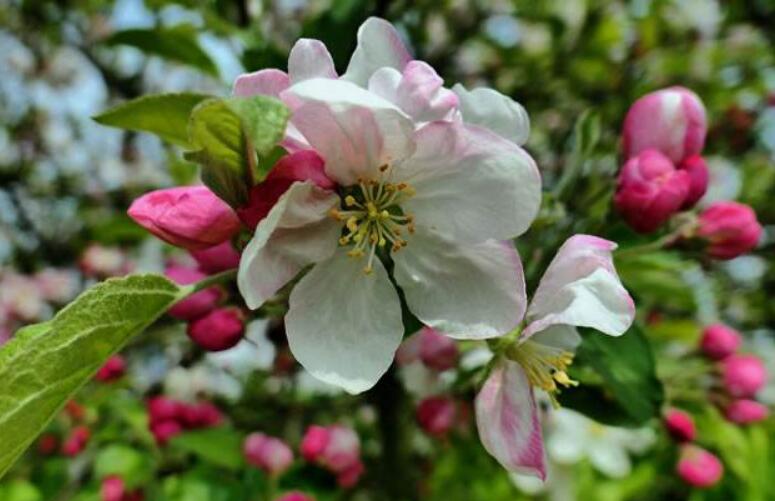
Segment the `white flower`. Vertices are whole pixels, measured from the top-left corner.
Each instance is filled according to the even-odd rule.
[[[526,231],[537,212],[540,201],[540,177],[532,158],[511,139],[527,137],[526,120],[512,111],[519,105],[496,93],[466,97],[462,101],[498,99],[513,106],[490,107],[490,119],[478,114],[474,126],[467,120],[465,107],[457,109],[460,98],[441,86],[441,80],[427,64],[411,60],[393,27],[384,21],[372,18],[360,28],[358,46],[344,76],[337,78],[330,55],[321,41],[300,40],[290,53],[289,74],[267,69],[238,79],[234,89],[237,94],[265,93],[279,96],[294,111],[284,144],[289,150],[312,148],[325,160],[325,174],[339,185],[336,190],[324,190],[304,181],[293,184],[258,226],[242,257],[237,283],[249,307],[256,309],[307,266],[315,264],[293,289],[285,323],[290,346],[295,357],[315,376],[355,394],[372,387],[389,366],[403,335],[401,302],[384,262],[391,266],[393,278],[402,291],[411,312],[425,324],[460,339],[481,339],[499,336],[518,326],[526,305],[521,263],[510,240]]]

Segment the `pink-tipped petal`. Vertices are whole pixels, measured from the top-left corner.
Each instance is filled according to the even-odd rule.
[[[383,19],[370,17],[359,28],[357,38],[357,46],[352,56],[346,71],[342,78],[363,87],[367,85],[369,79],[375,71],[383,67],[391,67],[401,71],[408,62],[412,59],[410,54],[393,25]]]
[[[288,74],[292,83],[297,83],[312,78],[325,78],[336,79],[337,75],[332,57],[329,52],[324,43],[318,40],[302,38],[296,42],[290,53],[288,63]]]
[[[234,84],[233,92],[235,96],[246,97],[257,95],[265,95],[278,98],[280,93],[289,87],[290,83],[289,77],[286,73],[276,69],[264,69],[253,73],[240,75],[237,79]]]

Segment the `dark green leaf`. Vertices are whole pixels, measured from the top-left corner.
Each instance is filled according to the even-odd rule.
[[[4,474],[64,404],[82,386],[88,382],[109,357],[123,346],[129,339],[152,323],[174,303],[191,291],[193,287],[179,287],[165,278],[157,275],[140,275],[110,280],[90,288],[48,322],[31,326],[19,331],[15,337],[0,350],[0,441],[0,477]]]
[[[108,45],[126,45],[134,47],[149,55],[153,55],[192,66],[217,77],[218,69],[206,52],[199,45],[197,39],[197,33],[193,28],[186,26],[179,26],[170,28],[130,29],[116,32],[103,42]]]
[[[209,97],[205,95],[190,93],[178,93],[176,94],[163,94],[146,96],[123,103],[108,110],[94,117],[95,121],[104,125],[130,130],[154,133],[164,140],[183,147],[189,147],[188,136],[188,119],[195,106]]]

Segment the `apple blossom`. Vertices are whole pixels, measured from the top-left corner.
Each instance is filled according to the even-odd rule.
[[[516,340],[497,359],[488,378],[475,399],[476,417],[480,438],[485,448],[508,470],[535,475],[544,478],[546,473],[542,433],[533,387],[543,390],[556,402],[554,395],[560,387],[578,384],[565,373],[573,358],[573,353],[580,340],[576,327],[589,327],[613,336],[622,335],[634,320],[634,304],[619,280],[614,268],[611,253],[617,246],[612,242],[590,235],[574,235],[562,245],[543,276],[527,311],[525,328]]]
[[[698,237],[708,242],[708,254],[712,257],[718,259],[733,259],[753,249],[758,243],[764,230],[757,220],[756,214],[751,207],[737,202],[716,202],[705,209],[699,216],[697,233]]]
[[[195,250],[190,252],[192,256],[196,261],[200,270],[205,273],[211,274],[236,268],[239,266],[240,255],[229,240],[222,243],[202,250]]]
[[[767,371],[761,359],[753,355],[732,355],[721,361],[722,381],[725,389],[731,396],[741,398],[751,397],[764,387],[767,381]]]
[[[704,159],[699,155],[693,155],[682,161],[678,166],[679,169],[687,173],[689,177],[689,189],[685,200],[682,205],[681,209],[690,209],[703,197],[707,190],[709,179],[709,173],[707,165]]]
[[[192,320],[200,317],[213,310],[221,299],[223,299],[224,293],[219,287],[213,286],[194,293],[173,305],[167,312],[173,317],[184,320]],[[181,285],[189,285],[204,279],[206,275],[196,269],[176,265],[167,267],[164,274],[169,278]]]
[[[234,347],[244,336],[244,315],[237,307],[225,307],[216,309],[190,322],[187,328],[187,333],[190,339],[203,349],[209,351],[222,351]]]
[[[111,382],[120,378],[124,375],[126,368],[126,363],[124,359],[121,355],[112,355],[98,371],[95,377],[98,381],[105,382]]]
[[[700,342],[700,348],[707,357],[717,360],[721,360],[731,355],[738,350],[742,342],[740,334],[735,330],[723,324],[713,324],[708,326],[703,330]]]
[[[67,456],[72,457],[76,456],[81,453],[88,443],[90,439],[91,435],[90,429],[83,425],[81,425],[74,428],[62,443],[62,453]]]
[[[690,414],[685,411],[678,409],[672,408],[667,410],[663,418],[664,425],[671,437],[675,440],[681,442],[692,442],[696,437],[696,430],[693,418]]]
[[[125,485],[123,479],[118,476],[112,475],[103,479],[100,488],[100,495],[101,501],[122,501],[125,494]]]
[[[679,460],[676,469],[679,476],[689,485],[700,488],[707,488],[713,486],[720,480],[724,473],[724,469],[723,465],[716,455],[696,445],[688,444],[682,447]]]
[[[243,446],[244,455],[248,463],[263,470],[269,474],[275,476],[280,475],[288,469],[293,461],[293,454],[289,446],[280,439],[256,432],[251,434],[246,437]]]
[[[746,399],[735,400],[728,404],[724,410],[725,416],[731,422],[744,425],[761,421],[767,418],[769,414],[767,406],[754,400]]]
[[[678,163],[690,156],[700,153],[704,145],[707,128],[705,108],[697,95],[688,89],[678,86],[674,86],[647,94],[636,101],[630,108],[625,118],[622,132],[624,157],[628,159],[648,149],[657,149],[672,161]]]
[[[441,396],[429,397],[421,401],[418,406],[416,412],[416,418],[420,426],[427,434],[438,437],[444,436],[455,424],[457,416],[457,405],[455,401],[450,398]]]

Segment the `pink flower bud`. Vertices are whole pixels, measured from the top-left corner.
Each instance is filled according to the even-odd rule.
[[[427,398],[421,401],[417,408],[416,415],[417,420],[422,429],[430,435],[438,437],[443,436],[454,426],[457,416],[457,405],[453,400],[447,397],[439,396]]]
[[[744,399],[740,399],[734,401],[727,406],[725,410],[725,417],[731,422],[738,424],[744,425],[758,422],[766,419],[769,413],[767,406],[754,400]]]
[[[427,367],[439,371],[443,371],[452,368],[456,365],[458,357],[458,351],[456,343],[450,338],[429,327],[425,327],[419,332],[420,340],[420,358]]]
[[[240,230],[240,222],[233,210],[205,186],[186,186],[157,190],[146,194],[134,201],[128,211],[129,216],[157,237],[173,245],[191,250],[204,249],[221,243],[229,239]]]
[[[171,307],[168,312],[172,317],[184,320],[191,320],[202,316],[214,309],[224,295],[223,291],[217,287],[211,287],[195,293],[180,301]],[[169,266],[165,271],[165,275],[179,285],[187,285],[195,283],[205,278],[206,274],[194,269],[181,266]]]
[[[686,171],[677,170],[669,159],[656,150],[646,150],[626,162],[619,175],[617,191],[614,200],[617,209],[629,225],[635,230],[642,233],[650,233],[657,229],[679,210],[689,192],[690,176]]]
[[[157,396],[148,400],[146,404],[150,422],[173,421],[177,420],[182,417],[183,409],[182,403],[163,396]]]
[[[723,383],[726,390],[731,396],[738,398],[745,398],[754,396],[766,384],[767,378],[767,372],[765,367],[761,360],[757,357],[752,355],[731,355],[722,361],[722,373]]]
[[[67,456],[72,457],[76,456],[81,453],[88,443],[91,434],[89,429],[85,426],[76,426],[70,433],[62,445],[62,453]]]
[[[323,453],[330,442],[330,432],[326,427],[314,425],[307,429],[301,443],[300,450],[302,455],[307,461],[316,462],[321,458]]]
[[[725,358],[738,350],[742,342],[740,334],[735,330],[723,324],[714,324],[704,328],[700,342],[700,347],[703,353],[711,359],[720,360]]]
[[[242,339],[244,332],[244,316],[240,309],[235,307],[218,308],[202,317],[196,319],[189,323],[187,330],[189,338],[206,351],[222,351],[233,347]]]
[[[39,453],[43,455],[50,455],[55,453],[59,447],[59,440],[57,436],[51,433],[47,433],[42,435],[38,441],[37,448]]]
[[[165,420],[166,421],[152,422],[151,425],[150,430],[154,437],[158,445],[163,446],[167,444],[171,438],[180,434],[183,430],[182,426],[177,421]]]
[[[354,487],[365,470],[365,468],[362,462],[358,460],[339,473],[337,476],[337,484],[341,487],[347,489]]]
[[[313,497],[309,496],[298,491],[294,491],[289,493],[285,494],[279,498],[274,501],[316,501]]]
[[[262,433],[251,433],[245,440],[243,446],[243,452],[248,463],[263,470],[271,475],[280,475],[288,469],[293,461],[293,453],[289,446],[281,440],[277,438],[268,436]]]
[[[112,355],[98,371],[95,376],[98,381],[105,382],[112,382],[122,377],[125,373],[126,365],[124,358],[120,355]]]
[[[668,410],[664,416],[664,424],[667,430],[673,439],[679,442],[690,442],[695,440],[696,436],[696,429],[693,419],[690,414],[682,410],[673,408]]]
[[[707,190],[709,178],[709,173],[707,165],[704,159],[699,155],[692,155],[679,164],[678,168],[688,173],[690,179],[689,190],[686,198],[681,208],[686,210],[691,208],[703,197]]]
[[[252,229],[266,216],[277,201],[294,182],[301,181],[310,181],[323,189],[334,189],[335,183],[324,173],[324,161],[317,153],[311,150],[303,150],[282,157],[275,165],[264,180],[251,189],[248,204],[244,207],[238,209],[237,213],[244,224]]]
[[[321,463],[334,473],[342,473],[355,463],[360,461],[360,441],[358,435],[351,428],[340,425],[333,425],[328,428],[330,434],[330,438],[321,458]]]
[[[708,242],[708,254],[712,257],[719,259],[731,259],[750,251],[757,245],[761,237],[763,230],[757,219],[755,212],[749,206],[735,202],[717,202],[705,209],[699,216],[699,224],[697,235]]]
[[[629,159],[648,149],[657,149],[674,162],[678,163],[689,156],[701,153],[704,145],[707,129],[705,108],[697,95],[686,88],[675,86],[647,94],[636,101],[630,108],[625,118],[622,132],[624,157]]]
[[[100,488],[100,495],[101,501],[123,501],[125,493],[125,485],[123,479],[118,476],[108,476],[103,479]]]
[[[181,419],[184,425],[189,428],[204,428],[216,426],[222,423],[223,416],[217,407],[211,403],[207,402],[202,402],[197,404],[183,406],[181,414]]]
[[[201,250],[194,250],[190,252],[199,265],[199,269],[205,273],[212,274],[236,268],[238,267],[240,259],[240,255],[229,240],[224,242],[209,248]]]
[[[704,449],[695,445],[686,444],[682,447],[676,470],[679,476],[689,485],[700,488],[705,488],[713,486],[722,478],[724,470],[723,466],[719,459],[715,455]]]

